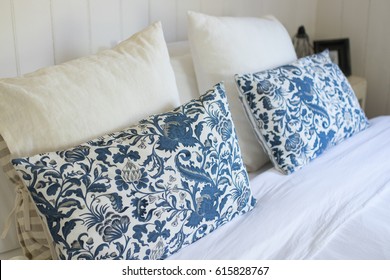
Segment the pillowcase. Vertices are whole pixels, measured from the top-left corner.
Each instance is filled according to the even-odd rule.
[[[170,61],[175,75],[177,85],[180,98],[180,103],[183,104],[193,99],[197,99],[199,96],[199,92],[196,79],[190,48],[188,41],[184,41],[180,42],[176,42],[167,44],[168,49],[170,57]]]
[[[107,133],[119,130],[151,114],[168,110],[179,105],[179,97],[175,80],[162,30],[161,23],[157,22],[112,49],[105,50],[95,55],[77,59],[63,64],[42,69],[19,78],[0,79],[0,97],[2,101],[0,105],[0,133],[5,140],[13,156],[23,156],[72,146]]]
[[[243,164],[234,127],[222,85],[218,85],[199,98],[166,113],[153,115],[141,121],[136,126],[100,138],[70,149],[17,159],[12,161],[23,179],[48,227],[55,243],[55,249],[60,259],[163,259],[208,234],[237,216],[246,213],[254,207],[255,201],[250,191],[248,175]]]
[[[3,168],[18,191],[18,203],[16,212],[20,242],[26,257],[34,259],[40,259],[49,257],[47,243],[37,213],[27,200],[18,178],[15,177],[8,158],[12,157],[32,155],[36,153],[68,148],[101,135],[124,128],[151,114],[163,112],[180,104],[176,83],[163,34],[161,23],[157,22],[121,43],[113,49],[103,51],[91,56],[81,58],[59,65],[45,68],[18,78],[0,79],[0,140],[3,136],[6,143],[4,156],[1,156]]]
[[[52,257],[49,246],[47,236],[44,231],[44,227],[41,220],[36,211],[35,205],[32,202],[27,190],[24,186],[21,180],[11,162],[11,154],[2,136],[0,134],[0,164],[6,176],[10,181],[10,185],[14,187],[16,195],[13,209],[9,208],[7,212],[8,216],[7,220],[2,221],[2,238],[6,239],[3,241],[7,242],[9,237],[12,241],[12,237],[7,236],[10,228],[15,225],[11,222],[11,218],[16,218],[14,219],[16,226],[16,235],[18,242],[17,248],[21,248],[24,256],[28,259],[37,259],[42,260],[51,259]],[[2,194],[7,193],[3,191]],[[3,197],[2,199],[7,199]]]
[[[203,92],[208,88],[218,82],[224,81],[225,87],[241,147],[244,161],[248,171],[255,171],[270,160],[259,145],[240,103],[237,97],[237,90],[234,79],[235,73],[249,73],[282,65],[296,60],[296,54],[289,34],[280,22],[272,16],[260,18],[248,18],[220,17],[210,16],[194,12],[188,12],[188,34],[199,91]]]
[[[286,174],[299,170],[309,162],[319,156],[327,149],[350,137],[368,126],[368,121],[348,81],[337,65],[331,62],[328,51],[300,59],[293,63],[253,74],[235,75],[238,88],[241,93],[240,99],[248,115],[257,136],[278,170]]]

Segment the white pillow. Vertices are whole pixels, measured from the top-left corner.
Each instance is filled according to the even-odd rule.
[[[193,62],[191,53],[189,43],[188,41],[183,41],[181,42],[170,43],[167,45],[170,56],[171,63],[175,76],[180,98],[180,103],[183,104],[193,99],[199,99],[199,93]]]
[[[121,43],[113,49],[103,51],[95,55],[77,59],[63,64],[42,69],[23,77],[0,80],[0,134],[4,137],[12,156],[25,156],[69,147],[108,133],[119,130],[130,125],[151,114],[163,112],[179,105],[179,96],[160,21],[149,27]]]
[[[199,90],[203,92],[220,81],[224,81],[227,95],[239,139],[245,165],[249,171],[255,171],[270,160],[259,144],[247,118],[238,97],[238,93],[234,79],[235,74],[255,72],[271,68],[294,61],[297,57],[288,32],[278,20],[271,16],[260,18],[239,18],[210,16],[194,12],[188,12],[188,34]]]

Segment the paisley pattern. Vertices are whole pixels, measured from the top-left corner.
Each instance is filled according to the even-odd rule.
[[[239,215],[246,213],[254,207],[255,201],[250,191],[248,175],[243,164],[237,139],[222,84],[218,84],[204,95],[170,112],[151,116],[135,126],[123,131],[105,136],[65,151],[54,152],[13,160],[14,165],[27,186],[38,209],[46,221],[55,244],[55,249],[60,259],[163,259],[206,235]]]
[[[330,61],[328,49],[322,53],[300,59],[290,64],[273,69],[253,74],[239,75],[235,76],[240,94],[240,98],[257,136],[277,169],[285,174],[289,174],[301,168],[324,152],[328,148],[364,129],[368,126],[368,121],[348,81],[337,65]]]

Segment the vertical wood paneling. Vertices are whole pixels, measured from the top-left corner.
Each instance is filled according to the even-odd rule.
[[[341,36],[341,31],[343,12],[343,0],[318,0],[317,7],[317,12],[316,35],[316,39],[323,39],[336,38]]]
[[[312,41],[315,35],[316,31],[316,19],[317,5],[317,1],[297,0],[293,0],[292,3],[295,8],[293,15],[289,20],[288,27],[289,32],[293,37],[297,32],[299,26],[304,25],[307,33]]]
[[[271,14],[275,16],[285,27],[290,35],[291,36],[295,35],[299,26],[304,25],[309,36],[313,37],[315,32],[315,25],[316,21],[315,17],[316,13],[317,5],[316,1],[298,0],[264,0],[263,5],[264,14]]]
[[[263,7],[262,5],[263,1],[261,0],[225,0],[224,2],[223,0],[224,15],[231,16],[262,16],[263,14]]]
[[[186,40],[187,38],[187,11],[196,11],[200,12],[201,6],[200,0],[177,0],[177,40],[179,41]]]
[[[13,35],[12,12],[11,2],[9,0],[5,0],[0,2],[0,77],[12,77],[17,75],[17,64],[15,50],[15,44]]]
[[[368,22],[369,0],[344,0],[344,6],[342,20],[342,27],[341,25],[342,32],[341,37],[347,37],[350,39],[351,57],[352,73],[360,76],[364,75],[365,59],[366,50],[367,34]]]
[[[389,21],[390,1],[386,0],[376,0],[371,2],[369,18],[369,25],[367,43],[367,51],[365,75],[368,80],[367,113],[370,117],[378,115],[389,114],[390,82],[390,50]]]
[[[9,60],[4,65],[12,65],[11,75],[14,75],[18,65],[17,60],[20,56],[20,72],[25,73],[44,66],[62,62],[110,47],[145,27],[150,23],[157,20],[162,21],[166,38],[168,42],[187,39],[187,10],[194,10],[213,15],[249,16],[258,16],[270,13],[281,16],[287,28],[297,19],[296,13],[290,13],[292,7],[297,8],[287,0],[154,0],[38,0],[34,1],[26,0],[4,0],[2,4],[4,8],[0,10],[6,15],[0,19],[5,23],[1,25],[5,30],[0,34],[4,38],[1,45],[4,55]],[[17,51],[12,51],[14,42],[12,37],[13,31],[9,19],[15,17],[15,42],[17,42]],[[314,1],[306,0],[291,0],[296,1],[306,7]],[[9,12],[9,1],[14,1],[15,13]],[[306,17],[312,12],[310,8],[303,16],[303,21],[307,22]],[[297,26],[293,26],[290,30],[295,30]]]
[[[291,0],[264,0],[263,7],[265,14],[271,14],[273,15],[281,21],[286,27],[286,28],[290,28],[287,23],[289,22],[289,18],[293,17],[295,12],[299,9],[298,8],[294,6],[293,1]],[[291,12],[294,11],[293,13]]]
[[[15,26],[17,45],[17,50],[20,61],[20,70],[21,74],[30,72],[42,67],[54,64],[54,57],[53,42],[51,24],[50,0],[37,0],[33,1],[27,0],[14,0]]]
[[[112,47],[122,40],[122,32],[121,11],[121,0],[89,0],[90,11],[91,45],[91,50],[93,54],[100,50],[110,48]]]
[[[353,72],[359,75],[363,73],[367,59],[361,54],[366,53],[368,15],[369,3],[381,3],[381,0],[248,0],[103,0],[3,0],[0,5],[0,19],[1,25],[0,42],[2,66],[0,70],[0,76],[13,76],[17,74],[18,58],[20,58],[20,72],[25,73],[50,64],[58,63],[109,47],[126,38],[145,27],[151,22],[158,20],[162,21],[167,42],[187,39],[187,10],[193,10],[215,15],[242,16],[259,16],[267,14],[273,14],[285,25],[291,36],[295,34],[299,25],[303,24],[312,39],[335,38],[345,36],[349,36],[351,40],[351,51]],[[10,2],[14,3],[16,13],[12,14]],[[13,17],[16,25],[11,26]],[[13,27],[17,33],[13,35]]]
[[[135,33],[143,29],[148,26],[150,21],[149,18],[149,1],[141,0],[122,0],[121,7],[122,24],[123,36],[122,40],[126,39]]]
[[[150,21],[152,22],[157,21],[161,21],[163,27],[165,39],[167,42],[171,42],[176,41],[177,35],[177,19],[176,4],[176,0],[150,0]]]
[[[89,13],[88,8],[88,0],[52,0],[53,35],[54,41],[55,64],[56,64],[89,54],[89,22],[88,17]]]
[[[224,0],[211,0],[213,1],[207,0],[201,0],[200,4],[201,12],[212,15],[216,16],[220,16],[224,15],[224,11],[223,4]]]

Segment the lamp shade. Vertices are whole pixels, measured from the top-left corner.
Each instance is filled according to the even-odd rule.
[[[309,37],[306,32],[304,26],[300,26],[297,33],[293,38],[293,44],[298,58],[300,58],[313,54],[313,47],[311,46]]]

